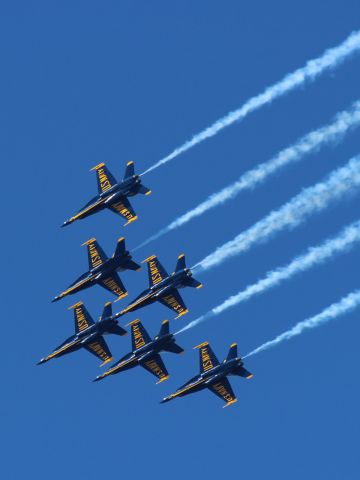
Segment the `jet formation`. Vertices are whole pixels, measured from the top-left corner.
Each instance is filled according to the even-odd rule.
[[[74,311],[75,332],[49,354],[37,363],[41,364],[83,348],[101,360],[101,367],[114,359],[103,336],[108,335],[124,336],[128,333],[119,323],[119,319],[151,304],[158,302],[173,311],[176,319],[188,313],[188,309],[178,290],[186,287],[201,288],[202,284],[193,277],[192,270],[186,266],[185,255],[180,253],[173,272],[169,275],[155,254],[142,261],[147,264],[149,287],[143,291],[126,307],[117,313],[113,314],[111,301],[106,303],[99,321],[95,322],[81,301],[70,307]],[[185,351],[176,343],[175,334],[170,333],[170,325],[168,319],[162,322],[159,333],[152,339],[140,320],[130,321],[132,347],[130,352],[123,356],[106,371],[94,379],[94,383],[124,371],[140,366],[157,378],[157,384],[169,379],[169,374],[161,356],[164,351],[180,355]],[[52,302],[77,293],[97,284],[113,294],[120,300],[127,296],[128,292],[118,274],[127,270],[140,270],[141,266],[134,261],[130,252],[126,248],[124,236],[118,239],[115,251],[110,259],[94,237],[82,244],[87,246],[89,269],[81,275],[65,290],[53,298]],[[245,369],[243,361],[238,355],[236,342],[232,344],[225,360],[220,364],[208,342],[204,342],[197,346],[200,354],[200,373],[188,381],[175,392],[163,399],[163,403],[207,388],[223,400],[228,407],[237,400],[227,377],[231,375],[251,378],[252,374]],[[107,208],[127,219],[126,226],[136,220],[137,216],[127,198],[140,194],[148,195],[151,191],[141,183],[141,176],[135,174],[134,162],[128,162],[125,170],[124,179],[118,183],[103,162],[92,169],[96,171],[98,184],[98,195],[90,200],[78,213],[63,223],[63,227]]]

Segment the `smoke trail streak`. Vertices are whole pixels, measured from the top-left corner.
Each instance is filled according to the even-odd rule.
[[[214,194],[210,196],[196,207],[182,215],[167,226],[146,240],[135,249],[140,248],[155,240],[170,231],[176,229],[209,210],[219,205],[223,204],[227,201],[236,197],[240,192],[254,188],[280,169],[291,163],[299,161],[307,155],[311,153],[316,153],[323,145],[333,142],[338,141],[351,129],[359,126],[360,122],[360,101],[356,101],[348,111],[344,111],[337,114],[333,122],[324,126],[305,135],[292,145],[279,152],[276,156],[241,175],[237,181]]]
[[[348,161],[346,165],[332,172],[325,180],[305,189],[280,208],[272,212],[251,227],[217,249],[193,267],[196,270],[207,270],[223,262],[230,257],[237,255],[250,249],[254,244],[266,241],[276,233],[286,228],[294,228],[303,222],[311,215],[319,212],[325,209],[333,202],[340,199],[345,195],[354,192],[356,188],[360,186],[360,156],[356,156]]]
[[[322,56],[308,61],[305,66],[287,75],[279,82],[265,89],[263,93],[249,99],[243,106],[236,110],[229,113],[214,123],[209,127],[192,137],[193,138],[174,150],[171,154],[160,160],[142,174],[146,174],[161,166],[205,140],[215,135],[220,131],[234,123],[243,119],[249,114],[267,104],[271,103],[278,98],[309,81],[314,80],[319,76],[326,71],[337,67],[350,56],[355,53],[360,49],[360,31],[355,31],[342,43],[336,47],[326,50]]]
[[[333,304],[324,310],[319,314],[296,324],[293,328],[283,333],[272,340],[265,343],[247,354],[244,358],[246,358],[273,347],[284,341],[292,338],[303,333],[306,330],[318,327],[326,323],[331,320],[333,320],[340,316],[350,312],[360,305],[360,290],[353,292],[340,300],[340,302]]]
[[[239,304],[278,285],[282,282],[289,279],[298,274],[323,263],[335,255],[346,252],[358,242],[360,242],[360,220],[346,227],[335,237],[328,239],[320,245],[309,248],[305,254],[297,257],[287,265],[274,270],[267,273],[264,278],[253,284],[248,286],[243,290],[236,294],[230,297],[222,303],[204,315],[191,322],[178,332],[179,333],[194,327],[206,319],[219,315],[226,310]]]

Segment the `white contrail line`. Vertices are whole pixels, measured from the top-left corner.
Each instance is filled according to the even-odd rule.
[[[290,279],[296,275],[323,263],[336,255],[347,251],[360,241],[360,220],[347,226],[336,236],[326,240],[321,244],[317,246],[309,248],[306,253],[297,257],[287,265],[268,272],[263,278],[236,294],[231,296],[221,304],[212,309],[204,315],[191,322],[178,332],[180,333],[194,327],[205,320],[212,317],[219,315],[228,309],[248,300],[254,296],[264,292],[278,285],[282,282]]]
[[[272,212],[245,231],[241,233],[232,240],[219,247],[213,252],[193,267],[196,270],[207,270],[223,262],[229,258],[249,250],[254,244],[266,241],[276,233],[286,228],[288,229],[296,227],[303,222],[311,215],[319,212],[325,209],[333,202],[340,199],[345,195],[352,193],[360,184],[360,156],[356,156],[348,161],[346,165],[333,171],[327,176],[325,180],[305,189],[277,210],[272,211]]]
[[[296,324],[293,328],[283,333],[272,340],[265,343],[247,354],[244,358],[251,356],[275,346],[283,341],[288,340],[298,335],[302,334],[304,330],[315,328],[339,317],[340,316],[350,312],[360,305],[360,290],[351,293],[345,297],[344,297],[337,303],[333,304],[324,310],[319,314]]]
[[[324,52],[322,56],[308,61],[305,66],[287,75],[279,82],[271,86],[266,88],[264,92],[251,98],[247,101],[238,109],[229,113],[214,123],[209,127],[192,137],[193,138],[174,150],[171,154],[160,160],[141,174],[146,174],[166,163],[205,140],[217,134],[218,132],[234,123],[243,119],[249,114],[267,104],[271,103],[278,98],[309,81],[314,80],[323,73],[338,66],[350,56],[355,53],[360,49],[360,31],[355,31],[341,44]]]
[[[287,165],[301,160],[307,155],[311,153],[315,153],[324,145],[338,141],[351,129],[359,126],[360,122],[360,101],[356,101],[349,110],[343,111],[337,114],[333,122],[312,131],[307,134],[269,160],[242,174],[238,180],[214,194],[210,195],[207,199],[191,210],[180,216],[166,227],[162,229],[139,245],[136,249],[140,248],[146,245],[170,231],[176,229],[209,210],[215,207],[223,204],[227,201],[234,198],[243,191],[252,189],[263,182],[269,177],[276,172]]]

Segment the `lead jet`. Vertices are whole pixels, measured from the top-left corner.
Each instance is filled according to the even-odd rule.
[[[191,379],[174,393],[162,400],[161,403],[167,402],[177,397],[184,396],[201,390],[207,388],[227,403],[223,406],[226,407],[234,403],[238,400],[237,399],[227,378],[228,375],[240,376],[249,379],[254,376],[244,368],[242,359],[237,355],[237,344],[233,343],[230,348],[227,358],[220,364],[217,358],[213,352],[208,342],[205,342],[193,348],[199,348],[200,358],[200,374]]]
[[[132,336],[132,351],[115,363],[111,368],[101,375],[97,376],[93,381],[98,381],[108,376],[130,369],[139,365],[151,373],[159,379],[157,383],[161,383],[169,377],[168,372],[161,358],[159,353],[163,351],[170,352],[178,354],[182,354],[184,350],[175,343],[174,335],[169,332],[169,320],[163,320],[159,334],[152,340],[140,321],[136,320],[130,323]]]
[[[80,302],[69,308],[74,309],[75,330],[75,334],[68,338],[49,355],[41,359],[38,364],[42,364],[53,358],[59,357],[83,348],[99,358],[103,361],[102,366],[111,361],[112,357],[111,353],[102,335],[110,334],[114,334],[122,336],[127,334],[126,330],[119,326],[117,321],[112,317],[112,311],[111,302],[107,302],[104,307],[103,313],[98,322],[94,322],[92,318],[83,303]]]
[[[112,257],[108,258],[94,237],[83,244],[87,246],[88,250],[89,271],[85,272],[68,287],[68,289],[61,293],[52,300],[52,302],[57,301],[70,294],[73,294],[97,284],[108,290],[114,294],[120,299],[124,297],[128,294],[125,287],[116,271],[133,270],[137,271],[142,267],[134,262],[130,253],[126,250],[124,237],[121,237],[117,243],[116,249]]]
[[[148,267],[148,275],[150,287],[139,295],[135,300],[119,313],[115,315],[116,318],[125,314],[136,310],[152,303],[158,301],[164,305],[177,313],[176,319],[186,314],[188,310],[178,291],[179,288],[190,287],[201,288],[202,284],[193,278],[191,270],[186,267],[184,254],[180,254],[178,258],[175,270],[170,276],[159,261],[156,256],[152,256],[143,261],[147,263]]]
[[[140,175],[135,175],[134,162],[130,161],[127,164],[123,180],[118,182],[103,162],[91,169],[96,171],[97,175],[98,191],[98,195],[91,199],[79,212],[63,223],[62,227],[71,224],[76,220],[85,218],[103,209],[108,208],[121,216],[126,220],[125,226],[137,219],[137,216],[128,199],[130,197],[139,194],[149,195],[151,191],[141,183]]]

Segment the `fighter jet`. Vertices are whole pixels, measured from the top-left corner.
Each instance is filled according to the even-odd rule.
[[[115,318],[136,310],[154,302],[158,301],[178,314],[175,318],[178,318],[186,314],[188,310],[178,291],[179,288],[190,287],[201,288],[202,284],[193,278],[191,270],[186,267],[184,254],[179,255],[175,270],[170,276],[159,261],[156,256],[152,256],[144,260],[148,266],[148,274],[150,286],[147,290],[143,291],[135,300],[119,313],[115,315]]]
[[[227,378],[228,375],[235,375],[250,379],[253,375],[243,367],[243,362],[237,353],[237,344],[233,343],[230,348],[227,358],[220,364],[217,358],[213,352],[208,342],[205,342],[193,348],[199,348],[200,358],[200,374],[191,379],[174,393],[162,400],[161,403],[167,402],[177,397],[184,396],[197,391],[207,388],[227,403],[223,406],[226,407],[238,401]]]
[[[117,243],[116,249],[112,257],[108,258],[98,243],[95,238],[93,238],[84,243],[88,248],[88,252],[89,270],[83,274],[68,287],[68,289],[61,293],[51,301],[54,302],[59,300],[66,296],[87,288],[95,284],[98,284],[109,291],[118,296],[118,300],[124,297],[128,294],[125,287],[119,277],[116,271],[133,270],[137,271],[142,267],[133,261],[129,251],[126,250],[124,237],[121,237]]]
[[[140,175],[135,175],[134,166],[134,162],[130,161],[127,165],[124,176],[124,179],[120,182],[117,181],[103,162],[91,169],[96,171],[97,175],[98,189],[98,195],[91,199],[79,212],[63,223],[62,227],[71,224],[76,220],[84,218],[106,208],[108,208],[121,216],[127,220],[125,226],[137,219],[137,216],[130,203],[128,197],[134,196],[138,194],[150,195],[151,191],[141,183]]]
[[[41,359],[38,364],[42,364],[53,358],[59,357],[82,348],[84,348],[91,353],[99,358],[103,361],[102,366],[111,361],[112,357],[111,353],[102,335],[110,334],[114,334],[122,336],[127,334],[126,330],[119,326],[117,321],[113,319],[112,312],[111,302],[107,302],[104,307],[103,313],[98,322],[94,321],[81,301],[80,302],[69,308],[74,309],[75,330],[75,334],[68,338],[49,355]]]
[[[157,383],[160,383],[167,379],[169,375],[159,353],[163,351],[179,354],[183,353],[183,349],[175,343],[174,336],[169,331],[169,321],[164,319],[159,333],[152,341],[139,319],[130,323],[132,335],[132,352],[126,355],[117,362],[108,370],[104,374],[97,376],[94,381],[98,381],[106,377],[134,367],[140,365],[159,379]]]

